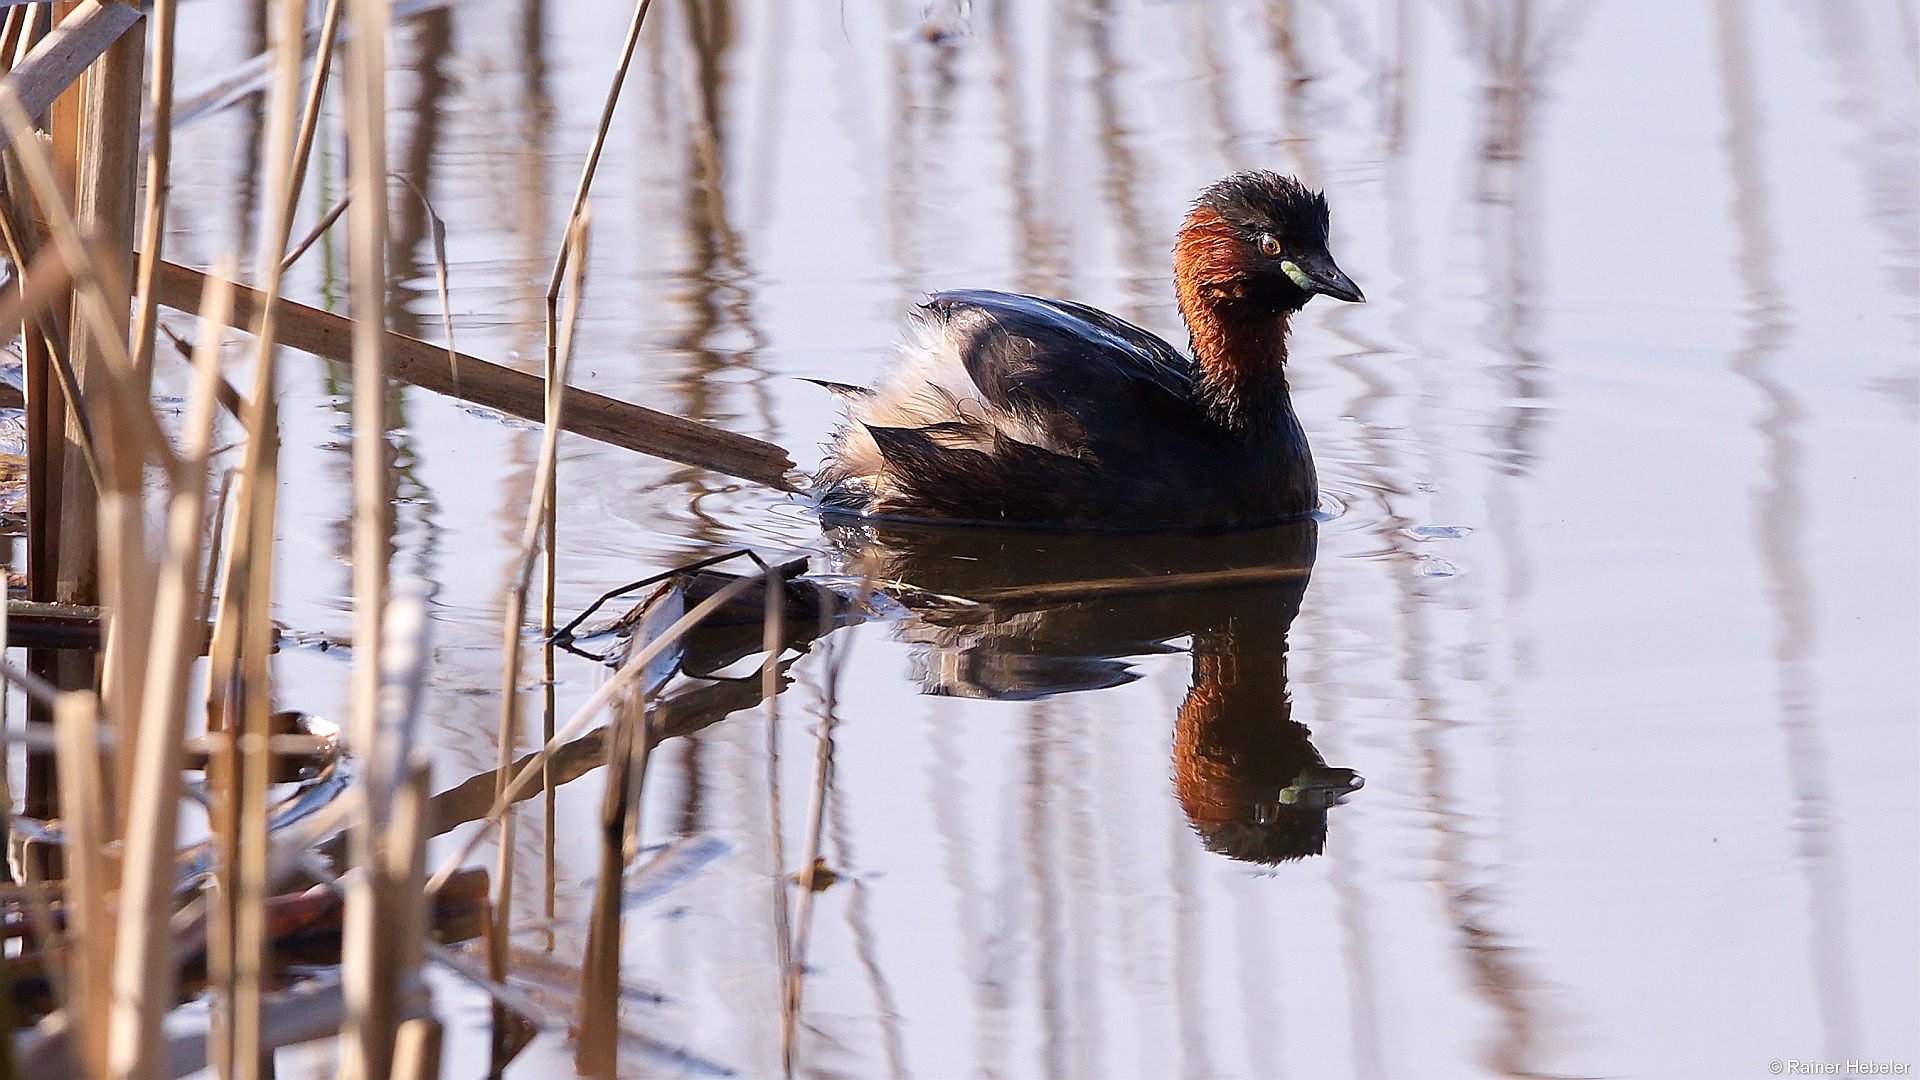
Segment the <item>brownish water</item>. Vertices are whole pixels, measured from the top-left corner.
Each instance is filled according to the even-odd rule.
[[[770,754],[766,713],[740,713],[657,750],[647,783],[645,843],[708,837],[726,852],[628,916],[625,975],[669,999],[627,1003],[630,1029],[747,1076],[781,1068],[773,835],[794,872],[816,816],[836,883],[812,903],[797,1051],[803,1072],[852,1075],[1764,1075],[1773,1059],[1920,1061],[1920,585],[1914,566],[1920,523],[1920,51],[1913,8],[1896,0],[1807,3],[997,2],[691,3],[658,2],[599,176],[577,384],[782,443],[810,468],[837,411],[804,377],[870,382],[924,290],[995,286],[1086,300],[1179,340],[1167,248],[1192,193],[1232,168],[1276,167],[1328,190],[1335,253],[1372,302],[1311,305],[1298,320],[1290,376],[1329,499],[1309,579],[1031,616],[1021,632],[880,620],[834,633],[794,667]],[[457,345],[499,360],[538,353],[540,293],[628,14],[620,5],[471,0],[409,21],[394,37],[392,163],[446,218]],[[399,570],[433,584],[437,641],[429,704],[442,789],[493,765],[499,616],[538,433],[412,390],[406,394]],[[604,589],[727,546],[825,549],[805,508],[722,478],[568,438],[561,473],[560,610],[576,611]],[[288,353],[278,618],[302,631],[347,633],[348,459],[343,371]],[[242,102],[180,132],[170,256],[197,264],[252,247],[258,117]],[[585,938],[599,773],[560,791],[551,883],[537,800],[518,828],[519,946],[573,963]],[[1366,783],[1327,815],[1323,853],[1271,866],[1229,858],[1219,824],[1245,784],[1257,831],[1301,810],[1275,793],[1316,757]],[[183,8],[183,94],[259,50],[246,3],[200,0]],[[396,197],[397,328],[440,337],[426,216]],[[276,661],[285,705],[343,713],[345,660],[291,649]],[[436,975],[455,1077],[486,1069],[483,999]],[[292,291],[321,302],[339,293],[339,248],[309,254]],[[509,1075],[565,1074],[564,1033],[541,1036]],[[314,218],[342,187],[337,124],[304,214]],[[605,675],[567,657],[556,693],[564,717]],[[816,754],[831,717],[831,783],[814,805]],[[325,1050],[283,1052],[289,1075],[327,1071]],[[633,1069],[690,1070],[655,1054]]]

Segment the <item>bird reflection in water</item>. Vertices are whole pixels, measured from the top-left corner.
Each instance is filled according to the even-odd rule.
[[[1129,535],[910,525],[865,518],[829,519],[830,572],[802,575],[803,561],[779,568],[787,579],[781,620],[786,646],[806,649],[814,639],[857,622],[886,619],[914,649],[914,676],[927,695],[1024,702],[1133,682],[1132,658],[1178,651],[1181,638],[1191,642],[1192,682],[1173,722],[1174,789],[1188,821],[1208,849],[1240,861],[1273,865],[1323,851],[1329,811],[1364,783],[1354,771],[1326,764],[1305,726],[1293,721],[1287,687],[1287,635],[1308,584],[1318,529],[1315,521],[1211,536]],[[756,583],[722,607],[678,645],[674,668],[695,678],[717,674],[761,650],[765,587]],[[624,618],[563,640],[569,646],[616,632],[627,633],[626,655],[685,611],[738,579],[712,566],[675,575]],[[706,689],[695,687],[658,697],[651,712]],[[725,711],[749,708],[755,702],[736,698]],[[655,739],[686,733],[665,728],[656,725]],[[702,709],[705,726],[726,714]]]
[[[1173,722],[1174,789],[1189,822],[1208,849],[1237,860],[1272,865],[1323,851],[1329,811],[1364,783],[1351,769],[1327,766],[1305,726],[1292,720],[1287,685],[1287,634],[1307,589],[1318,525],[1310,520],[1275,528],[1207,536],[1128,535],[905,526],[862,519],[830,528],[844,581],[868,580],[913,613],[900,623],[899,636],[915,645],[915,673],[924,694],[1023,702],[1120,685],[1136,678],[1128,658],[1172,651],[1181,637],[1191,640],[1192,682]]]

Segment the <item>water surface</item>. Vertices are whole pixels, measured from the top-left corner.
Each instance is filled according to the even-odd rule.
[[[1920,372],[1920,55],[1912,6],[1895,3],[1161,2],[734,4],[656,3],[599,175],[576,384],[782,443],[811,468],[837,411],[804,377],[872,381],[925,290],[996,286],[1088,301],[1182,342],[1166,262],[1174,229],[1200,186],[1243,166],[1287,170],[1328,191],[1334,253],[1372,302],[1312,304],[1296,321],[1290,378],[1328,498],[1307,578],[1216,591],[1144,613],[1139,601],[1032,619],[1025,637],[895,618],[835,630],[794,665],[776,718],[746,710],[660,745],[647,776],[643,842],[718,841],[627,919],[624,976],[668,1000],[631,999],[625,1024],[694,1058],[635,1057],[633,1069],[781,1068],[776,896],[800,863],[812,829],[838,882],[811,900],[797,1053],[803,1072],[854,1075],[1764,1075],[1769,1060],[1920,1059],[1920,701],[1913,662],[1920,639]],[[390,163],[445,218],[458,347],[533,369],[549,265],[628,15],[619,5],[470,0],[412,19],[394,34]],[[399,570],[432,583],[436,644],[428,706],[440,789],[494,765],[499,619],[539,434],[413,390],[404,394]],[[576,612],[607,588],[730,546],[828,554],[804,508],[725,478],[568,437],[562,441],[559,609]],[[277,619],[314,634],[350,630],[345,370],[288,352]],[[586,934],[600,778],[594,771],[558,792],[551,881],[538,800],[517,828],[518,946],[570,978]],[[253,247],[258,102],[224,110],[180,132],[169,253],[195,265]],[[1284,785],[1311,766],[1364,777],[1298,859],[1247,862],[1220,833],[1234,813],[1277,828]],[[240,0],[201,0],[180,43],[183,93],[258,51],[260,19]],[[396,328],[440,339],[427,214],[395,188]],[[289,649],[275,668],[286,705],[344,714],[345,659]],[[436,975],[454,1076],[485,1071],[484,1002]],[[338,304],[344,251],[320,246],[297,269],[294,296]],[[344,188],[336,113],[299,230]],[[606,677],[596,664],[563,657],[555,696],[563,718]],[[570,1050],[544,1035],[508,1075],[564,1071]],[[283,1069],[326,1071],[326,1049],[283,1052]]]

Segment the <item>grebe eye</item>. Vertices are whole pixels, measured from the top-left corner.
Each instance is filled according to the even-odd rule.
[[[1270,234],[1261,235],[1259,242],[1260,250],[1269,257],[1279,256],[1281,250],[1281,246],[1278,240]]]

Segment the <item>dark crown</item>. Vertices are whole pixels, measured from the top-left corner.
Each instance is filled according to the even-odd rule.
[[[1311,191],[1294,178],[1263,170],[1249,170],[1227,176],[1204,190],[1195,205],[1213,210],[1232,228],[1251,237],[1270,232],[1284,244],[1294,248],[1325,246],[1328,230],[1328,207],[1323,193]]]

